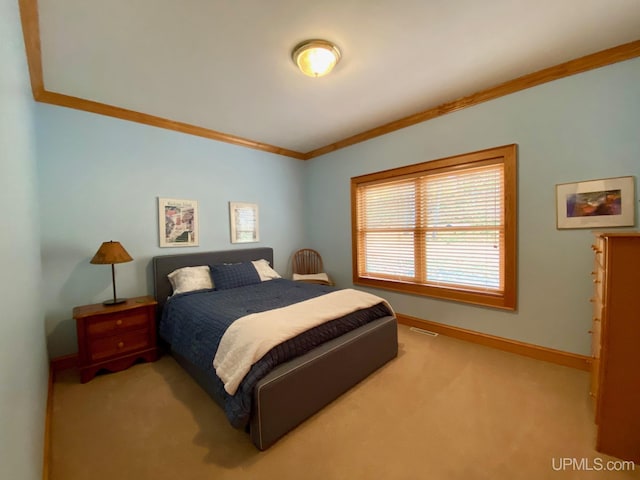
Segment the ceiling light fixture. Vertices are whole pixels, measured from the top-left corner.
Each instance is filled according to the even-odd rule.
[[[337,46],[329,41],[317,39],[306,40],[296,45],[292,52],[292,58],[294,62],[303,73],[309,76],[318,77],[328,74],[340,60],[341,54]]]

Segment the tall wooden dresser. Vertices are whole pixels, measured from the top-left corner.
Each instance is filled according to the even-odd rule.
[[[595,420],[597,424],[596,450],[624,460],[631,460],[640,464],[640,232],[611,233],[598,233],[593,248],[595,255],[595,267],[592,273],[594,284],[592,332],[592,357],[591,393],[595,402]]]

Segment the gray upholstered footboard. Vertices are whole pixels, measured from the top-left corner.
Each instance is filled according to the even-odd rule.
[[[390,316],[378,319],[322,345],[308,353],[279,366],[262,379],[255,387],[250,427],[251,440],[259,450],[266,450],[281,437],[382,366],[397,356],[397,320]],[[204,372],[173,350],[172,355],[178,362],[216,402],[220,403],[210,372]]]
[[[272,371],[256,385],[250,431],[253,443],[261,450],[265,450],[286,433],[311,416],[390,360],[396,357],[398,349],[397,336],[397,320],[389,316],[374,321],[323,345],[304,355],[282,365]]]

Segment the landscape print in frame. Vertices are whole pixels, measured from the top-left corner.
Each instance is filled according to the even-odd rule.
[[[635,226],[635,184],[634,177],[629,176],[560,184],[556,186],[557,229],[600,228]]]

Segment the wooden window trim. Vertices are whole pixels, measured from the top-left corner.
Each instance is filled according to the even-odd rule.
[[[352,250],[352,260],[353,284],[363,286],[384,289],[406,293],[509,310],[516,310],[517,302],[517,145],[512,144],[484,150],[363,175],[351,179]],[[498,162],[504,164],[504,247],[505,251],[501,258],[504,263],[502,270],[504,288],[501,293],[476,291],[458,287],[433,286],[389,279],[360,277],[358,267],[360,257],[357,227],[357,190],[360,185],[381,180],[415,176],[423,172],[434,173],[439,171],[454,170],[489,163]]]

